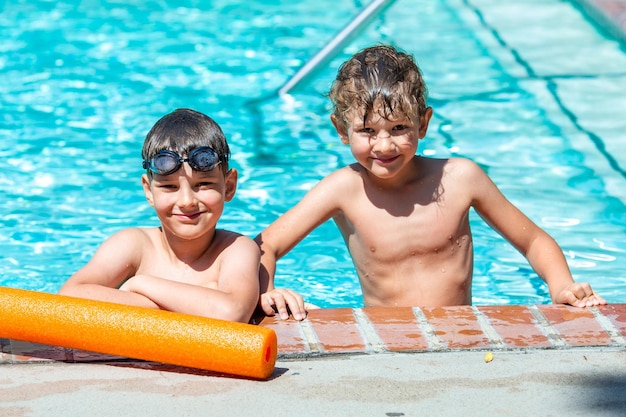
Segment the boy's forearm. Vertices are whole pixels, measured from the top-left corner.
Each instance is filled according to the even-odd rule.
[[[532,246],[527,255],[527,259],[533,268],[541,278],[545,281],[548,286],[551,298],[553,302],[557,302],[557,298],[560,292],[566,287],[574,283],[570,270],[562,250],[556,242],[550,236],[546,235],[541,238]]]
[[[59,294],[69,296],[122,304],[148,308],[159,308],[156,304],[141,294],[123,291],[118,289],[96,284],[86,284],[65,285],[60,289]]]
[[[126,290],[143,295],[151,300],[162,309],[175,312],[234,321],[246,322],[249,318],[251,308],[241,305],[231,295],[218,290],[169,280],[161,278],[142,275],[131,278],[127,283]]]

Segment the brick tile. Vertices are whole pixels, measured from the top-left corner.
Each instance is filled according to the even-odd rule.
[[[346,308],[341,309],[321,309],[309,311],[307,318],[319,341],[326,352],[338,353],[343,352],[365,352],[366,346],[356,322],[352,309]]]
[[[526,306],[479,306],[478,309],[488,318],[490,323],[503,340],[505,344],[511,347],[550,347],[552,344],[542,331],[533,315]]]
[[[99,362],[110,361],[125,360],[130,359],[124,356],[119,356],[100,353],[87,351],[76,349],[68,349],[68,361],[79,362]]]
[[[278,353],[291,353],[304,352],[308,351],[308,345],[304,340],[301,328],[300,323],[292,319],[288,320],[283,320],[273,317],[265,317],[260,323],[261,326],[273,329],[276,333],[278,341]]]
[[[434,329],[438,337],[451,349],[476,348],[486,348],[491,346],[490,340],[484,333],[471,307],[472,306],[456,306],[452,307],[437,307],[421,308],[424,314]]]
[[[10,339],[0,338],[0,364],[6,363],[10,363],[11,362],[10,355]]]
[[[411,308],[365,308],[363,311],[370,321],[372,326],[375,330],[382,341],[389,350],[394,351],[427,350],[429,346],[428,341],[421,331],[417,320]]]
[[[608,318],[613,325],[619,330],[622,336],[626,337],[626,304],[611,304],[607,305],[598,307],[601,313]]]
[[[538,308],[569,346],[593,346],[608,345],[613,343],[609,335],[595,318],[591,311],[583,308],[574,307],[563,305],[554,305],[537,305]]]
[[[4,352],[10,362],[30,362],[65,361],[67,358],[66,349],[60,347],[44,345],[36,343],[16,340],[10,340],[8,346],[2,348]]]

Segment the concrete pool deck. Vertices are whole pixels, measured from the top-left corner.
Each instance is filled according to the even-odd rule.
[[[199,370],[6,339],[1,339],[0,374],[0,414],[4,417],[31,416],[68,416],[241,415],[272,416],[279,414],[293,414],[301,416],[407,416],[421,414],[455,416],[528,416],[570,415],[626,416],[626,304],[614,304],[596,308],[582,309],[560,305],[515,306],[468,306],[437,308],[401,308],[327,309],[312,311],[303,322],[266,318],[259,324],[276,330],[279,345],[277,366],[268,381],[257,381]],[[493,361],[486,360],[487,353],[493,354]]]

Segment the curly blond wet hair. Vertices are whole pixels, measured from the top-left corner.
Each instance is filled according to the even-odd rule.
[[[388,119],[393,116],[406,116],[416,124],[425,113],[427,106],[427,89],[420,70],[412,56],[388,45],[378,45],[363,49],[354,55],[340,67],[335,80],[328,95],[333,105],[333,116],[347,127],[348,113],[355,112],[362,115],[364,124],[372,111],[377,110],[381,117]]]

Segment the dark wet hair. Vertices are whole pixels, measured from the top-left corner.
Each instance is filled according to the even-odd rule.
[[[219,125],[210,117],[197,111],[186,108],[180,108],[160,118],[146,136],[142,151],[142,160],[148,160],[161,150],[171,150],[185,158],[192,149],[207,145],[218,153],[222,162],[220,166],[225,175],[228,170],[228,161],[230,157],[230,150],[224,134]]]
[[[355,54],[339,68],[337,76],[328,95],[333,105],[333,113],[338,120],[347,126],[347,113],[354,111],[362,112],[364,125],[368,117],[377,105],[380,105],[379,112],[382,118],[388,119],[392,116],[405,116],[417,123],[425,113],[427,106],[427,89],[422,74],[413,57],[389,45],[378,45],[363,49]]]

